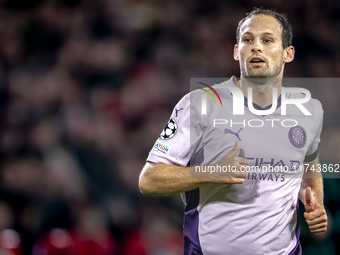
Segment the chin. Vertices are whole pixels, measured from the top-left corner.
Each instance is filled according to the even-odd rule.
[[[268,77],[256,76],[250,76],[248,77],[244,77],[246,78],[253,84],[260,85],[265,84],[267,83]]]
[[[268,78],[272,76],[269,75],[264,73],[260,73],[256,74],[253,73],[249,74],[248,74],[243,77],[248,78]]]

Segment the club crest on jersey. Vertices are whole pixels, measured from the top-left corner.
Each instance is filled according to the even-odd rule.
[[[159,137],[160,139],[165,140],[172,139],[170,138],[174,137],[177,132],[178,127],[176,121],[175,122],[174,118],[171,118],[163,130]]]
[[[304,147],[306,143],[306,132],[303,127],[299,126],[295,126],[290,129],[288,134],[289,140],[294,147],[299,148],[299,149]]]

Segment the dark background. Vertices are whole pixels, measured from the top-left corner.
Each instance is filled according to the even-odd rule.
[[[103,255],[107,254],[138,255],[169,255],[182,254],[182,226],[184,206],[179,196],[165,197],[145,197],[138,192],[138,175],[152,146],[166,123],[175,104],[189,89],[190,78],[239,76],[239,66],[232,56],[237,24],[255,6],[275,9],[288,15],[294,33],[293,44],[296,50],[295,60],[285,67],[285,77],[316,78],[337,78],[340,73],[340,2],[328,0],[262,1],[183,0],[143,1],[103,0],[1,0],[0,5],[0,149],[1,153],[0,184],[0,254],[32,254],[37,255],[62,254]],[[340,179],[325,179],[325,203],[329,219],[329,232],[320,236],[312,236],[301,217],[301,239],[305,254],[340,254],[340,204]],[[325,110],[325,120],[320,149],[321,163],[340,164],[340,148],[339,87],[325,84],[311,90],[313,96],[321,101]]]

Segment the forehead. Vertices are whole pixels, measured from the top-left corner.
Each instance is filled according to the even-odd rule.
[[[260,34],[265,33],[269,33],[275,35],[279,37],[281,36],[282,30],[280,23],[273,17],[268,15],[264,15],[260,14],[262,15],[254,15],[247,19],[242,25],[240,29],[240,32],[241,36],[245,33]]]

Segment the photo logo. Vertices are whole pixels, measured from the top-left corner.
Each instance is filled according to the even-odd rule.
[[[311,93],[307,89],[301,88],[291,88],[281,87],[281,115],[287,115],[287,104],[293,104],[305,115],[312,115],[303,105],[303,103],[307,103],[311,98]],[[232,84],[223,83],[216,85],[216,88],[227,88],[231,91],[233,98],[233,115],[244,115],[244,95],[241,89]],[[248,89],[248,108],[253,114],[258,115],[269,115],[273,113],[277,108],[277,88],[275,87],[273,88],[272,95],[273,101],[270,109],[261,110],[255,109],[253,105],[253,100],[252,89],[250,86]],[[207,112],[207,107],[206,94],[202,94],[201,101],[201,114],[206,116]],[[306,96],[302,98],[287,98],[287,93],[301,93]],[[200,82],[196,82],[203,85],[213,91],[220,101],[222,107],[222,102],[220,97],[216,90],[211,86],[207,84]],[[215,105],[217,105],[216,101],[213,96],[208,90],[202,88],[198,88],[204,91],[211,96],[214,101]]]
[[[196,82],[203,85],[208,88],[212,91],[213,91],[215,95],[216,95],[219,100],[221,106],[222,106],[222,102],[220,97],[216,90],[211,86],[207,84],[200,82]],[[202,95],[202,115],[206,115],[207,107],[205,93],[203,97]],[[198,86],[198,89],[200,89],[207,93],[213,100],[216,106],[217,106],[216,100],[215,99],[213,95],[207,90],[203,88],[199,88]]]

